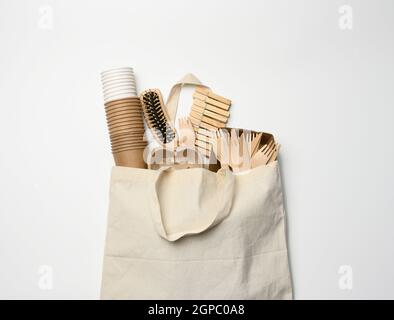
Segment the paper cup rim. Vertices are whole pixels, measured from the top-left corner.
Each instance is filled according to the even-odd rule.
[[[109,115],[105,117],[107,121],[121,119],[125,117],[130,118],[137,120],[139,120],[143,123],[143,119],[142,114],[128,110],[122,110],[120,114],[113,113],[107,114]]]
[[[136,105],[137,106],[124,106],[121,105],[117,106],[110,106],[106,108],[105,109],[107,115],[111,114],[115,111],[121,112],[125,111],[124,112],[128,111],[134,113],[142,113],[143,112],[141,107]]]
[[[110,134],[110,138],[112,139],[124,134],[128,134],[132,135],[138,133],[140,133],[139,128],[137,129],[124,129],[124,131],[120,132],[118,132]]]
[[[136,97],[132,97],[121,99],[114,101],[106,104],[112,105],[119,104],[128,103],[132,104],[133,103],[137,103],[141,104],[140,98],[137,95]],[[108,106],[106,105],[105,105],[106,107]]]
[[[116,149],[112,149],[112,153],[118,153],[126,151],[138,150],[142,150],[146,148],[147,144],[142,144],[144,145],[140,145],[132,146],[124,148]]]
[[[125,71],[126,70],[131,72],[134,73],[134,69],[133,67],[129,67],[125,66],[126,67],[117,67],[106,69],[100,72],[101,75],[105,75],[105,74],[117,72],[121,71]]]
[[[124,126],[129,126],[137,128],[144,128],[144,125],[142,121],[136,120],[130,120],[116,119],[118,120],[107,121],[107,124],[109,129]]]
[[[135,114],[141,114],[142,116],[142,110],[139,106],[134,108],[132,107],[122,106],[118,106],[120,107],[116,107],[105,109],[107,117],[108,116],[113,116],[114,113],[120,112],[119,115],[121,115],[126,112],[132,113]]]
[[[105,99],[111,98],[115,96],[118,96],[126,94],[131,94],[132,96],[136,96],[136,92],[132,90],[122,90],[118,91],[106,93],[103,94]]]
[[[117,97],[122,96],[136,96],[136,93],[134,92],[127,91],[129,92],[123,91],[125,92],[121,92],[114,94],[108,94],[104,95],[104,99],[107,101],[112,100]]]
[[[108,90],[115,88],[122,87],[128,87],[136,89],[136,84],[135,84],[128,82],[119,82],[110,84],[106,85],[103,85],[102,87],[103,91]]]
[[[106,103],[109,102],[117,100],[124,98],[130,97],[134,97],[137,95],[123,94],[125,95],[120,95],[108,97],[104,97],[104,99]]]
[[[106,95],[117,92],[121,92],[126,91],[136,92],[136,88],[133,88],[129,86],[122,86],[120,87],[108,88],[104,90],[103,88],[103,94]]]
[[[131,78],[131,79],[135,80],[135,78],[134,74],[126,72],[120,72],[118,73],[110,74],[102,76],[100,79],[109,81],[108,80],[120,78],[125,77]]]
[[[128,82],[132,84],[135,84],[136,82],[134,78],[127,76],[121,76],[119,77],[110,78],[106,79],[102,79],[102,81],[101,81],[103,86],[108,85],[119,82]]]

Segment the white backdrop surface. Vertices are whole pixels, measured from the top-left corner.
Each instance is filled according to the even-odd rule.
[[[167,97],[170,87],[185,73],[192,72],[216,92],[233,100],[230,126],[254,129],[273,133],[282,145],[280,160],[286,197],[290,259],[296,299],[340,299],[393,298],[394,273],[393,232],[394,147],[391,140],[394,136],[394,57],[394,5],[392,1],[319,0],[223,1],[152,1],[0,0],[0,88],[1,100],[0,133],[0,298],[72,299],[97,299],[99,295],[108,198],[109,175],[113,161],[110,152],[99,75],[100,70],[114,66],[133,66],[136,73],[138,89],[159,87]],[[342,29],[340,7],[349,4],[353,14],[352,29]],[[186,114],[191,102],[190,95],[182,95],[180,114]]]

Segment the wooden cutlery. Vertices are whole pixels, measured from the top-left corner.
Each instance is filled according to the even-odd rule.
[[[210,139],[213,152],[222,165],[228,166],[232,168],[233,172],[242,172],[261,165],[265,165],[276,160],[279,151],[280,145],[277,145],[272,138],[259,149],[258,149],[264,133],[254,133],[244,130],[239,137],[237,130],[233,129],[229,132],[224,129],[220,129],[211,133],[211,137]]]
[[[260,149],[253,155],[251,163],[252,167],[253,168],[257,167],[261,165],[265,165],[269,163],[272,159],[276,158],[279,148],[277,144],[275,143],[273,139],[272,139]]]
[[[191,123],[190,119],[186,118],[181,118],[178,120],[179,126],[178,134],[179,138],[179,145],[185,147],[192,149],[195,147],[195,134],[192,123]]]

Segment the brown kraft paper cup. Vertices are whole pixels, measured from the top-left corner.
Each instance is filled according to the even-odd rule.
[[[144,149],[139,149],[135,150],[129,150],[118,152],[113,153],[113,155],[115,162],[116,166],[132,167],[145,169],[147,166],[143,158]]]
[[[124,111],[120,111],[116,113],[110,114],[109,113],[107,117],[106,116],[107,122],[118,120],[121,119],[130,119],[137,120],[143,122],[143,118],[142,113],[141,111],[137,112],[138,111],[131,111],[128,110]]]
[[[116,128],[124,126],[128,126],[132,128],[130,129],[143,129],[144,127],[144,126],[143,122],[136,120],[118,120],[115,122],[107,122],[108,128],[111,131]]]
[[[145,143],[140,142],[138,143],[125,143],[115,144],[111,146],[112,151],[119,150],[127,148],[133,149],[132,148],[138,149],[136,148],[143,148],[147,146],[147,144]]]

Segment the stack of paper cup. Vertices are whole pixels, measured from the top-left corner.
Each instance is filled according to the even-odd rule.
[[[108,70],[101,73],[104,98],[107,122],[111,141],[111,147],[115,162],[117,166],[123,166],[141,168],[146,167],[143,157],[144,148],[148,145],[144,138],[144,127],[141,102],[137,95],[134,73],[132,68],[125,67]]]
[[[101,73],[104,98],[104,102],[108,102],[125,98],[135,97],[137,96],[136,85],[133,69],[129,67],[124,67],[122,68],[117,68],[108,70]]]

